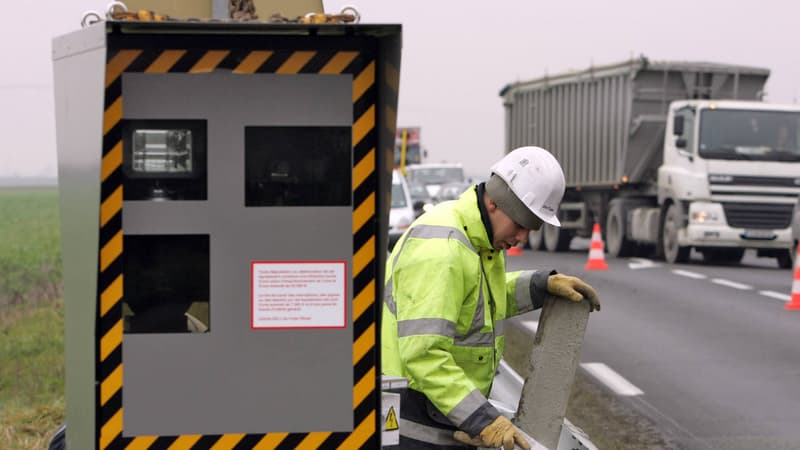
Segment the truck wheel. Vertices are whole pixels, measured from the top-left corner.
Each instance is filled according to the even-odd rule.
[[[634,255],[636,248],[636,243],[627,239],[626,235],[627,215],[622,203],[618,201],[612,201],[608,213],[606,224],[606,237],[608,253],[614,257],[624,257]]]
[[[686,247],[678,245],[678,231],[680,227],[680,213],[677,205],[671,204],[667,210],[663,220],[661,238],[661,250],[666,261],[670,263],[683,263],[688,261],[690,253],[691,247]]]
[[[543,239],[546,250],[550,252],[559,252],[568,250],[569,248],[572,237],[570,233],[559,227],[555,227],[548,224],[543,224]]]
[[[538,230],[530,230],[528,238],[528,243],[529,247],[533,250],[540,250],[544,248],[544,239],[543,241],[544,226]]]

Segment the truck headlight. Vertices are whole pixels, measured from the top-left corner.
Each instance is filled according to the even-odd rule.
[[[689,214],[690,223],[697,224],[724,224],[725,222],[723,209],[721,204],[717,203],[699,202],[695,202],[690,205]]]
[[[691,221],[701,223],[710,222],[716,222],[718,219],[717,215],[712,212],[706,211],[697,211],[692,214]]]

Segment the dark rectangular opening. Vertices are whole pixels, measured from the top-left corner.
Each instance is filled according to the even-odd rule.
[[[351,127],[252,127],[245,127],[245,207],[268,206],[350,206],[352,196]]]
[[[207,332],[210,328],[209,305],[209,235],[125,235],[123,241],[123,291],[123,306],[124,328],[126,333],[170,333]]]

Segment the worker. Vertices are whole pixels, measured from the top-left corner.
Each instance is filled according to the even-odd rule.
[[[600,309],[599,299],[593,288],[579,279],[549,270],[506,272],[503,251],[524,241],[531,230],[539,230],[543,223],[560,226],[557,211],[566,188],[562,167],[549,152],[539,147],[521,147],[510,152],[492,167],[489,181],[472,186],[456,200],[441,203],[415,220],[396,244],[387,261],[382,320],[382,370],[384,374],[405,377],[409,387],[400,392],[400,449],[462,449],[476,446],[511,449],[516,445],[526,449],[531,447],[513,424],[489,403],[487,399],[504,347],[503,324],[505,319],[541,307],[547,294],[575,301],[589,300],[591,311]]]

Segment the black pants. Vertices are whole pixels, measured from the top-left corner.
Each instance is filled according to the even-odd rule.
[[[454,432],[458,430],[428,399],[424,394],[410,389],[389,390],[400,394],[400,418],[408,422],[419,424],[431,429],[435,429],[442,435],[451,438]],[[383,447],[392,450],[474,450],[478,448],[454,442],[450,445],[419,440],[404,434],[404,430],[409,431],[407,426],[401,424],[399,445]]]

